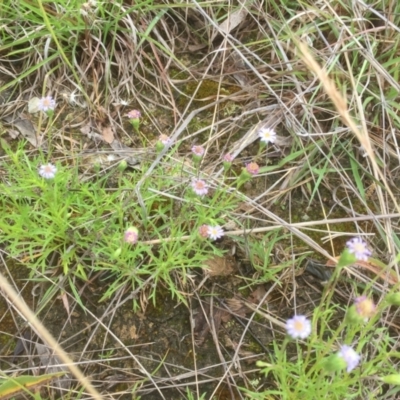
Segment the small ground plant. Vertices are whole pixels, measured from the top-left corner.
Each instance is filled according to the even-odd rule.
[[[81,303],[75,278],[85,281],[96,273],[101,273],[102,279],[111,282],[103,295],[104,299],[112,296],[119,287],[128,285],[133,292],[143,290],[145,281],[152,281],[151,297],[154,301],[159,281],[167,286],[173,296],[185,301],[179,291],[185,289],[186,282],[191,271],[203,267],[210,254],[222,255],[222,251],[213,245],[213,241],[222,238],[224,219],[228,219],[238,200],[226,187],[211,188],[203,179],[192,177],[179,166],[168,168],[168,176],[161,166],[142,188],[141,195],[145,209],[141,208],[133,189],[135,182],[140,179],[141,172],[136,170],[127,171],[125,160],[105,174],[86,179],[81,176],[79,164],[69,165],[53,164],[44,159],[43,155],[32,161],[26,157],[25,143],[21,143],[16,151],[6,148],[8,158],[7,167],[8,182],[4,186],[2,207],[6,211],[0,221],[2,239],[9,256],[27,266],[31,272],[29,277],[39,279],[44,276],[58,280],[59,273],[70,284],[77,301]],[[212,196],[207,196],[209,189],[213,191]],[[176,285],[179,281],[183,288]]]
[[[387,316],[391,309],[400,305],[400,292],[391,292],[382,298],[377,306],[373,300],[376,295],[369,284],[365,289],[365,293],[354,299],[344,312],[331,304],[332,296],[337,280],[344,268],[354,264],[358,260],[367,261],[372,254],[365,243],[357,237],[348,242],[348,247],[342,254],[329,281],[321,303],[314,311],[310,319],[303,315],[296,315],[286,321],[285,327],[288,337],[280,344],[274,343],[273,359],[268,361],[258,361],[257,363],[265,377],[278,382],[277,389],[266,390],[261,393],[245,390],[246,394],[255,399],[276,396],[285,399],[296,399],[306,397],[318,399],[327,397],[334,398],[373,398],[383,392],[390,398],[397,395],[400,389],[396,387],[389,389],[389,385],[400,385],[400,375],[394,365],[400,354],[396,351],[390,351],[392,341],[388,329],[379,326],[379,320]],[[341,322],[336,319],[339,314],[346,315]],[[292,339],[299,340],[292,349]],[[370,380],[368,387],[363,383]],[[391,268],[386,268],[387,274]],[[375,387],[372,391],[371,386]]]

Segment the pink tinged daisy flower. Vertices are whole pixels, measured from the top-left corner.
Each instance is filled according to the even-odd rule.
[[[50,179],[54,178],[57,171],[57,167],[50,163],[46,164],[48,165],[41,165],[39,169],[39,175],[46,179]]]
[[[209,229],[208,225],[202,224],[204,225],[200,226],[199,231],[199,235],[204,238],[208,238],[209,237],[208,230]]]
[[[169,136],[165,134],[162,134],[160,135],[158,140],[165,146],[165,145],[169,145],[171,142],[171,140]]]
[[[346,243],[348,249],[351,254],[354,254],[357,260],[366,261],[368,261],[368,259],[372,254],[372,252],[367,248],[367,244],[362,239],[358,238],[353,238]]]
[[[205,151],[204,147],[203,146],[199,146],[195,145],[196,146],[193,146],[191,150],[194,155],[198,157],[202,157],[204,155]]]
[[[258,135],[260,138],[262,142],[269,143],[274,143],[276,140],[276,133],[273,129],[267,128],[263,128],[259,130]]]
[[[311,333],[312,328],[311,327],[311,323],[305,316],[301,315],[298,315],[286,321],[286,330],[289,335],[293,338],[295,339],[299,338],[304,339],[308,337]]]
[[[230,163],[232,162],[234,158],[231,154],[228,153],[223,156],[223,161],[226,162]]]
[[[46,112],[50,110],[54,110],[56,106],[56,103],[52,96],[47,96],[40,99],[39,100],[38,105],[38,109],[41,111]]]
[[[134,227],[130,227],[125,231],[124,236],[124,241],[129,244],[133,244],[137,243],[138,239],[138,229]]]
[[[224,231],[223,231],[222,227],[218,226],[208,226],[207,232],[210,239],[215,240],[219,239],[220,238],[224,235]]]
[[[344,345],[343,345],[340,350],[338,354],[339,357],[343,358],[346,364],[347,368],[347,372],[350,372],[357,367],[360,361],[361,357],[361,356],[356,353],[350,346]]]
[[[363,295],[364,296],[357,297],[355,300],[355,308],[358,315],[366,320],[367,320],[372,317],[375,313],[376,309],[374,302],[370,299]]]
[[[129,119],[139,119],[141,116],[141,112],[138,110],[131,110],[127,115]]]
[[[259,169],[260,169],[257,163],[253,162],[252,162],[248,164],[247,163],[246,168],[247,172],[251,174],[252,175],[257,175],[259,173]]]
[[[206,195],[208,192],[208,186],[204,180],[198,179],[193,179],[191,185],[194,191],[197,195],[202,196]]]

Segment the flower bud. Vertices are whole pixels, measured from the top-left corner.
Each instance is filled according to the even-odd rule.
[[[113,256],[113,257],[117,259],[121,255],[122,249],[120,246],[119,248],[114,251]]]
[[[324,364],[324,369],[329,372],[333,372],[342,370],[347,367],[346,366],[346,362],[343,358],[338,356],[338,354],[333,354],[325,359]]]
[[[138,239],[138,229],[135,227],[130,227],[125,231],[124,236],[124,241],[129,244],[133,244],[137,243]]]
[[[122,172],[128,167],[128,163],[127,162],[124,158],[118,165],[118,169],[121,173]]]
[[[382,381],[387,384],[394,385],[400,385],[400,374],[392,374],[384,377],[378,378]]]
[[[386,296],[385,301],[390,305],[400,306],[400,292],[395,292],[397,293],[391,293]]]

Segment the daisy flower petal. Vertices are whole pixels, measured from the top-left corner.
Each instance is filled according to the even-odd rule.
[[[368,259],[372,254],[372,252],[367,248],[367,244],[360,238],[353,238],[346,243],[348,249],[350,253],[354,254],[357,259],[357,260],[364,261],[368,261]]]
[[[204,147],[202,146],[197,145],[193,146],[191,150],[194,155],[198,157],[202,157],[204,155],[205,151]]]
[[[246,164],[246,168],[247,172],[251,174],[252,175],[257,175],[259,172],[260,168],[258,164],[254,162],[253,162]]]
[[[224,235],[224,231],[223,231],[222,227],[217,225],[218,226],[208,226],[207,232],[210,239],[215,240],[219,239],[220,238]]]
[[[304,339],[308,337],[311,333],[312,328],[311,327],[311,323],[305,316],[301,315],[297,315],[286,321],[286,330],[287,332],[291,337],[295,339],[299,338]]]
[[[350,346],[344,345],[343,345],[340,350],[338,354],[339,357],[343,358],[346,363],[347,367],[347,372],[351,372],[352,370],[356,368],[360,361],[361,357],[361,356],[356,353]]]
[[[46,179],[50,179],[54,178],[57,171],[57,167],[50,163],[49,163],[45,165],[41,165],[39,168],[39,175]]]
[[[258,135],[263,142],[268,143],[274,143],[276,140],[276,133],[273,129],[267,128],[263,128],[259,130]]]
[[[38,105],[38,109],[41,111],[46,112],[50,110],[54,110],[56,106],[56,103],[52,96],[47,96],[40,99],[39,100]]]
[[[124,236],[124,241],[129,244],[133,244],[137,243],[138,239],[138,229],[135,227],[130,227],[125,231]]]
[[[191,185],[194,191],[197,195],[202,196],[206,195],[208,192],[208,186],[204,180],[198,179],[193,179]]]

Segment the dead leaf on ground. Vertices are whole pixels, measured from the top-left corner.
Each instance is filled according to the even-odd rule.
[[[212,316],[213,320],[213,325],[215,329],[217,336],[222,320],[225,324],[231,318],[230,313],[224,310],[214,307],[212,314],[210,311],[210,305],[206,303],[203,303],[203,307],[201,307],[195,312],[195,316],[192,322],[194,334],[196,338],[196,343],[198,346],[202,345],[211,329],[210,322]]]
[[[46,367],[46,372],[51,373],[58,373],[62,372],[63,376],[59,378],[54,382],[54,386],[60,389],[67,389],[72,385],[71,377],[68,373],[69,371],[68,367],[62,364],[59,358],[54,353],[54,351],[47,346],[35,342],[36,350],[40,358],[41,365]]]
[[[18,130],[10,129],[9,128],[8,133],[11,138],[12,139],[16,139],[19,135],[20,134]]]
[[[259,285],[250,295],[249,297],[249,301],[255,304],[259,304],[264,298],[266,293],[265,287],[263,285]],[[269,299],[270,296],[267,296],[267,298],[265,300]]]
[[[243,349],[243,343],[242,346],[239,348],[238,353],[242,358],[244,358],[246,363],[250,364],[255,362],[259,359],[259,355],[254,353],[254,352],[246,350]],[[224,337],[225,342],[225,346],[232,349],[236,351],[238,347],[238,343],[236,341],[232,341],[232,339],[226,335]]]
[[[102,129],[102,134],[104,141],[110,144],[114,141],[114,134],[113,130],[111,126],[107,126]]]
[[[226,276],[232,274],[234,271],[234,261],[232,257],[227,256],[223,257],[216,256],[214,257],[209,259],[205,264],[207,267],[207,273],[211,276]]]
[[[133,339],[138,339],[139,337],[139,335],[137,333],[137,329],[135,325],[132,325],[129,330],[130,332],[130,338]]]
[[[14,119],[10,116],[4,118],[4,121],[12,126],[12,128],[17,128],[17,129],[23,137],[27,139],[30,144],[35,147],[38,147],[38,141],[36,135],[36,130],[32,122],[21,114],[18,118]],[[9,133],[12,138],[16,135],[15,129],[10,129]]]
[[[59,297],[62,301],[65,309],[67,311],[68,317],[69,322],[70,320],[71,314],[70,310],[68,297],[66,292],[62,292],[59,296]]]
[[[238,316],[243,317],[250,311],[247,306],[246,306],[244,301],[236,297],[232,297],[234,298],[228,299],[226,301],[227,306],[231,312]]]
[[[117,138],[111,143],[111,147],[113,148],[117,155],[124,159],[131,167],[140,163],[139,159],[138,159],[132,155],[135,154],[135,153],[133,149],[120,142]]]
[[[36,113],[40,111],[40,106],[39,108],[40,103],[40,99],[38,97],[34,97],[30,99],[28,103],[28,112],[31,113]]]
[[[228,17],[219,25],[218,29],[216,29],[211,38],[212,42],[219,33],[228,34],[240,24],[244,20],[247,15],[248,11],[244,8],[241,8],[228,15]]]
[[[236,297],[231,298],[226,300],[226,303],[229,309],[229,311],[240,317],[243,317],[253,310],[247,306],[246,302],[258,305],[264,298],[266,292],[264,286],[260,285],[251,293],[247,300],[244,300],[240,298]],[[269,298],[265,299],[266,300]]]

